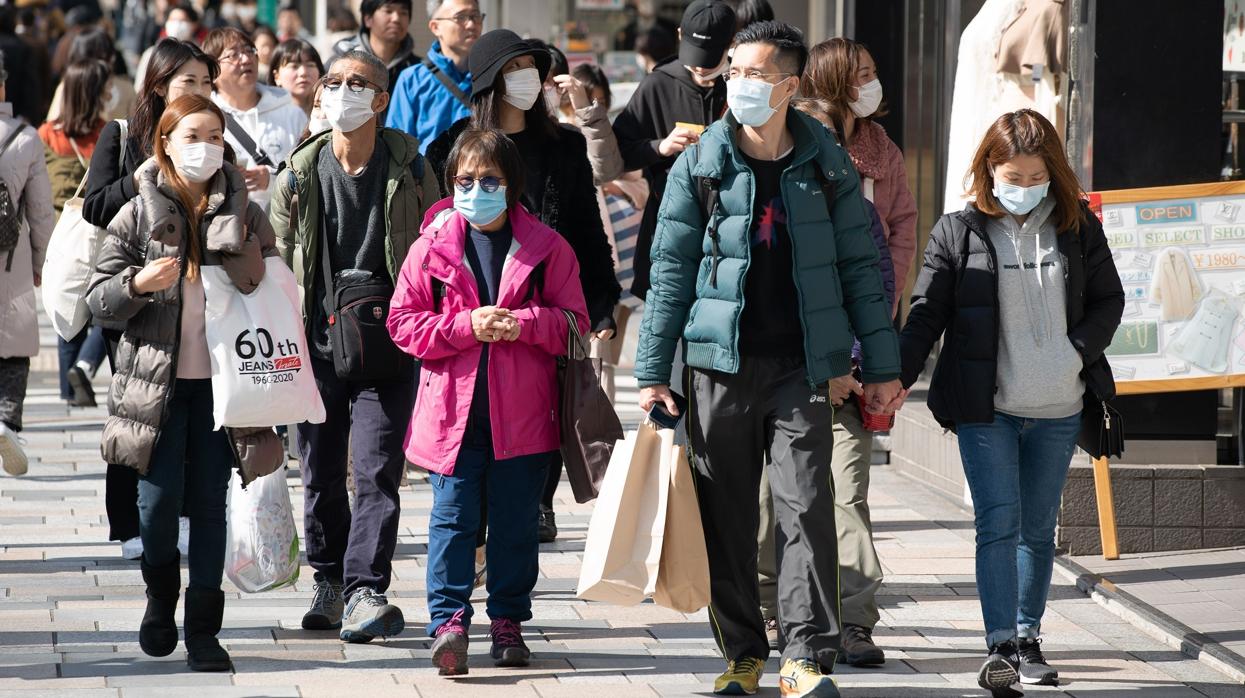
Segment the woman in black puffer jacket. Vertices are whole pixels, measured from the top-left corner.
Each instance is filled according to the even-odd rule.
[[[955,430],[975,509],[977,582],[989,654],[977,677],[982,688],[1005,694],[1013,683],[1056,685],[1059,675],[1043,658],[1039,637],[1053,566],[1055,525],[1061,493],[1082,425],[1083,406],[1114,397],[1115,385],[1104,353],[1120,321],[1126,300],[1101,224],[1079,199],[1080,188],[1068,164],[1057,132],[1047,119],[1028,109],[999,117],[976,153],[971,171],[973,204],[938,221],[927,247],[901,341],[904,387],[915,383],[936,340],[945,338],[929,389],[928,406],[942,426]]]
[[[425,154],[440,187],[445,187],[444,166],[454,143],[467,126],[501,129],[517,145],[527,168],[523,205],[570,243],[580,267],[580,278],[593,334],[608,340],[615,330],[614,311],[622,291],[616,277],[611,246],[603,228],[585,136],[575,129],[555,123],[541,94],[553,60],[549,51],[503,28],[483,34],[472,46],[467,62],[473,79],[472,115],[459,121],[429,145]],[[551,502],[563,468],[560,454],[553,455],[541,508],[540,542],[551,542],[557,534]],[[443,197],[452,194],[442,189]]]

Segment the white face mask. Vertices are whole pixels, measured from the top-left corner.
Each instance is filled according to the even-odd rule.
[[[224,150],[223,146],[204,142],[196,142],[180,146],[177,150],[178,156],[176,166],[178,173],[188,181],[196,183],[207,182],[222,167]]]
[[[534,68],[524,68],[505,74],[505,94],[502,98],[508,103],[523,111],[529,110],[540,96],[543,88],[538,71]]]
[[[775,85],[766,81],[738,77],[727,81],[727,103],[732,114],[741,125],[756,127],[762,126],[772,118],[778,109],[769,105]]]
[[[253,5],[239,5],[236,9],[236,15],[238,19],[245,22],[254,20],[257,15],[257,7]]]
[[[171,20],[166,22],[165,29],[167,36],[176,39],[183,41],[189,41],[193,35],[193,25],[191,22],[179,20]]]
[[[373,118],[375,114],[371,107],[376,91],[371,88],[365,88],[357,95],[344,85],[335,90],[324,89],[321,96],[321,111],[325,119],[333,129],[345,133],[353,132]]]
[[[729,66],[729,60],[724,59],[722,63],[710,73],[699,73],[693,72],[691,67],[685,66],[685,67],[693,76],[705,81],[715,80],[726,72]]]
[[[867,118],[876,112],[883,100],[883,90],[879,79],[874,79],[873,81],[857,87],[858,99],[850,103],[850,107],[855,115],[860,118]]]
[[[557,88],[545,87],[543,90],[543,98],[547,108],[555,117],[560,117],[561,98],[558,92]]]
[[[332,125],[322,116],[317,115],[310,117],[308,127],[309,133],[313,135],[331,129]]]

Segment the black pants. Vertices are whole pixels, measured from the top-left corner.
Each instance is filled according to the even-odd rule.
[[[399,489],[405,463],[402,446],[413,403],[415,388],[411,380],[375,385],[351,383],[338,378],[331,361],[312,358],[312,368],[327,412],[324,424],[301,423],[297,428],[303,482],[305,487],[305,524],[308,562],[320,577],[343,581],[347,597],[363,585],[385,593],[390,583],[400,510]],[[353,456],[356,503],[352,517],[346,486],[347,453]]]
[[[0,358],[0,419],[11,431],[20,432],[23,427],[23,407],[26,396],[30,367],[30,357]]]
[[[688,428],[712,579],[710,619],[720,649],[729,661],[744,657],[767,658],[769,648],[759,607],[756,534],[759,518],[758,495],[762,468],[766,466],[773,500],[778,568],[778,616],[784,638],[783,659],[813,659],[829,670],[833,668],[840,641],[838,560],[832,475],[833,413],[826,386],[815,390],[809,385],[802,359],[744,357],[737,375],[692,369],[690,390],[693,400]]]
[[[125,465],[107,464],[105,499],[106,513],[110,528],[109,540],[124,541],[140,536],[138,504],[138,475],[136,470]],[[106,345],[109,364],[115,372],[115,359],[122,332],[111,329],[103,329],[103,335]]]

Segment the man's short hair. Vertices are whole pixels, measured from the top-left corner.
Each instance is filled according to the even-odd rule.
[[[364,18],[369,18],[379,9],[384,5],[389,4],[397,5],[405,8],[410,14],[412,11],[412,0],[363,0],[360,6],[360,15]]]
[[[765,44],[776,48],[776,62],[786,71],[798,77],[803,73],[808,53],[802,33],[799,29],[780,21],[771,20],[752,23],[736,34],[735,41],[736,46],[753,43]]]
[[[201,47],[205,53],[218,60],[227,51],[234,46],[239,44],[245,47],[255,49],[255,42],[247,33],[234,27],[223,27],[210,30]]]
[[[369,73],[368,79],[382,87],[382,92],[388,92],[389,74],[387,67],[374,55],[361,49],[354,49],[337,58],[329,69],[341,62],[352,62],[364,65]]]

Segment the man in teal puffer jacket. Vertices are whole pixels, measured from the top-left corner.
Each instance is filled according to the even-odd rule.
[[[728,79],[728,115],[713,125],[676,161],[663,197],[652,253],[652,271],[635,370],[645,411],[658,402],[675,411],[668,385],[676,344],[682,338],[689,370],[683,381],[691,394],[689,431],[712,578],[711,624],[728,666],[715,685],[716,694],[755,693],[769,648],[758,604],[756,540],[759,478],[767,452],[777,528],[779,621],[785,641],[779,688],[784,696],[838,696],[833,680],[821,673],[832,669],[840,642],[837,553],[831,471],[833,413],[830,396],[845,397],[850,381],[853,335],[863,343],[865,398],[875,412],[885,412],[899,393],[900,355],[858,178],[847,155],[820,122],[787,107],[796,91],[807,53],[799,30],[778,22],[760,22],[740,31]]]

